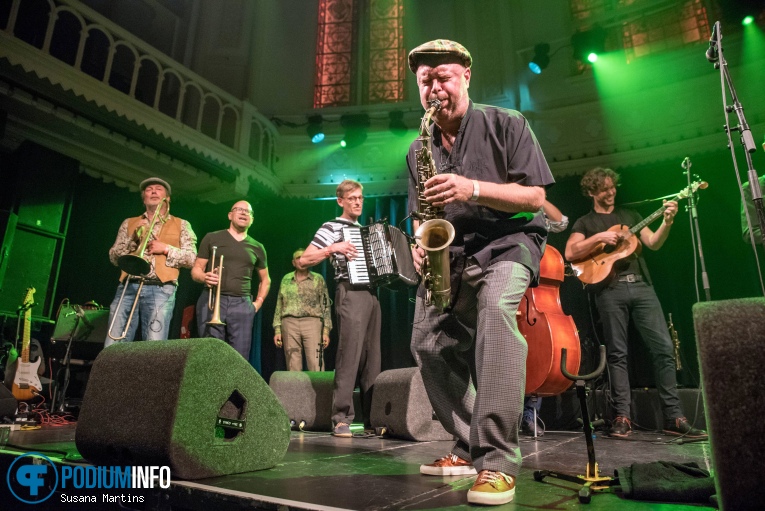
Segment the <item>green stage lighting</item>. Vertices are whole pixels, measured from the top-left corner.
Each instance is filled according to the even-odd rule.
[[[591,63],[595,63],[598,59],[598,57],[597,53],[593,52],[590,52],[587,57],[587,61]]]
[[[342,116],[340,121],[343,128],[345,128],[345,133],[341,143],[341,147],[350,149],[360,146],[367,139],[367,131],[370,125],[370,120],[368,114],[351,114]]]
[[[753,23],[754,21],[754,16],[748,15],[742,21],[742,25],[747,26]]]
[[[597,55],[605,52],[605,47],[606,31],[597,24],[590,29],[585,31],[578,31],[573,34],[571,38],[571,43],[573,51],[573,55],[579,62],[586,63],[591,63],[597,60]],[[591,60],[593,55],[595,60]]]

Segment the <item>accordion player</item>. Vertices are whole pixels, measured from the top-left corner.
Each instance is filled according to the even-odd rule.
[[[419,281],[419,276],[414,267],[409,244],[406,236],[401,230],[388,224],[385,220],[365,226],[358,227],[354,226],[343,227],[343,240],[352,243],[360,256],[347,263],[350,284],[356,286],[362,286],[366,285],[371,287],[405,285],[417,285]]]

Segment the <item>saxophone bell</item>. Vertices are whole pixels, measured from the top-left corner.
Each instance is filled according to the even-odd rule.
[[[425,250],[426,254],[422,267],[422,274],[426,291],[426,303],[431,304],[443,311],[450,306],[451,297],[449,247],[455,236],[455,230],[453,225],[445,219],[435,218],[424,222],[420,225],[415,233],[415,240],[418,246]]]

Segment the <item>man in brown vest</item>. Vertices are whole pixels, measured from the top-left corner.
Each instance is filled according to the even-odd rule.
[[[115,297],[110,307],[109,330],[105,343],[105,348],[117,341],[129,342],[133,340],[140,320],[143,340],[167,340],[175,302],[175,296],[180,267],[191,268],[196,257],[196,236],[188,222],[170,214],[171,186],[161,178],[153,177],[143,180],[140,185],[141,195],[146,211],[138,217],[125,219],[120,226],[116,240],[109,252],[110,261],[116,266],[119,258],[137,250],[158,208],[159,212],[142,257],[150,263],[150,270],[144,277],[127,275],[123,270]],[[126,330],[127,319],[136,298],[138,301],[134,316]],[[136,297],[142,277],[143,285],[140,294]]]

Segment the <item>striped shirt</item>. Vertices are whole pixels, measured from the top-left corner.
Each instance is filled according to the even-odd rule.
[[[352,226],[359,227],[362,225],[342,218],[338,217],[335,219],[327,222],[322,225],[316,233],[310,244],[320,249],[323,249],[335,243],[343,241],[343,235],[342,231],[343,227]],[[332,254],[332,261],[335,271],[335,278],[337,281],[349,279],[347,267],[347,261],[344,254]]]

